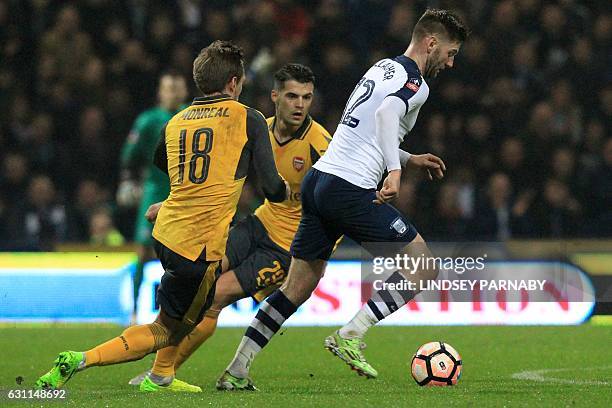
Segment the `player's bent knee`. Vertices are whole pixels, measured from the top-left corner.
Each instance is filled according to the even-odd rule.
[[[220,311],[227,306],[247,296],[241,289],[235,289],[232,291],[217,291],[211,306],[209,310],[212,309]]]
[[[238,300],[247,296],[237,277],[237,273],[233,270],[229,270],[221,275],[217,281],[215,294],[211,309],[220,310]]]

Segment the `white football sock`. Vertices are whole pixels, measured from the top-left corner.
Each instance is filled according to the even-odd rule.
[[[374,326],[378,321],[372,314],[371,316],[369,309],[364,305],[354,317],[344,326],[339,330],[339,335],[343,338],[347,339],[358,338],[362,338],[370,327]]]

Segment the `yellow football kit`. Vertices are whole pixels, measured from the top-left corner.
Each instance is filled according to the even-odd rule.
[[[318,123],[309,117],[306,118],[302,126],[298,129],[293,138],[280,144],[274,136],[273,132],[275,124],[275,117],[267,119],[269,127],[269,134],[275,161],[278,170],[281,175],[290,185],[291,192],[285,201],[274,203],[267,200],[254,213],[265,227],[272,241],[289,252],[291,243],[298,228],[301,217],[300,187],[304,177],[318,158],[324,154],[331,139],[330,134]]]
[[[260,113],[224,95],[195,99],[192,105],[177,114],[166,124],[154,158],[156,166],[168,173],[170,181],[170,194],[161,206],[153,231],[154,247],[165,271],[158,292],[158,300],[162,310],[172,317],[193,324],[201,319],[205,310],[210,306],[216,276],[220,271],[219,264],[225,252],[229,228],[251,161],[259,175],[267,200],[280,201],[286,199],[285,186],[275,166],[265,119]]]
[[[287,142],[279,143],[274,136],[275,118],[268,118],[269,136],[276,166],[282,177],[290,184],[291,192],[284,201],[275,203],[267,200],[251,215],[238,223],[230,230],[226,253],[229,263],[229,269],[234,271],[237,279],[245,293],[261,301],[283,282],[287,274],[291,260],[289,249],[300,222],[302,212],[300,190],[303,178],[320,156],[324,154],[331,139],[329,133],[320,125],[308,116],[303,124]]]
[[[175,252],[193,261],[198,258],[206,246],[206,261],[220,260],[223,256],[228,232],[245,179],[235,177],[242,151],[247,141],[246,123],[247,111],[245,106],[230,98],[219,98],[215,100],[204,102],[198,101],[172,118],[166,125],[166,144],[171,190],[169,196],[160,209],[153,232],[153,237]]]

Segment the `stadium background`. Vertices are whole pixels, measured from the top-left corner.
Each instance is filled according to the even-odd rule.
[[[99,222],[92,232],[92,215],[103,211],[125,238],[131,238],[134,213],[115,207],[119,151],[138,112],[155,105],[158,73],[169,67],[185,73],[195,95],[191,78],[192,60],[200,49],[215,39],[232,39],[245,48],[249,79],[242,100],[268,115],[274,113],[269,97],[272,72],[286,61],[297,61],[311,65],[317,77],[316,104],[311,115],[333,133],[347,97],[367,66],[385,56],[401,54],[410,40],[411,27],[426,5],[447,6],[460,10],[474,31],[457,58],[454,69],[431,81],[432,94],[404,148],[413,152],[431,152],[444,158],[450,171],[442,183],[429,183],[412,176],[406,177],[399,206],[412,219],[424,236],[431,240],[587,237],[612,237],[612,20],[609,1],[336,1],[113,1],[85,0],[77,2],[1,0],[0,5],[0,153],[0,247],[9,250],[47,250],[62,242],[89,242],[104,235],[110,224]],[[260,202],[260,195],[250,186],[241,199],[240,213],[248,213]]]
[[[581,255],[582,266],[598,275],[611,275],[612,199],[612,15],[609,1],[474,0],[470,1],[281,0],[271,1],[118,1],[86,0],[71,2],[46,0],[24,1],[0,0],[0,249],[11,254],[21,251],[103,250],[109,236],[119,245],[113,252],[130,251],[136,209],[118,207],[114,200],[119,177],[119,152],[138,113],[155,105],[158,75],[169,67],[186,75],[193,96],[197,96],[191,78],[192,60],[200,49],[216,39],[232,39],[246,50],[247,80],[241,101],[271,116],[274,107],[269,99],[273,72],[285,62],[295,61],[311,65],[317,77],[316,99],[311,115],[333,134],[347,98],[364,71],[378,59],[403,53],[410,39],[411,28],[426,6],[448,7],[460,12],[474,31],[456,59],[454,69],[429,82],[432,92],[415,128],[402,147],[414,153],[431,152],[444,158],[449,170],[444,181],[432,183],[408,172],[404,178],[398,207],[411,218],[426,239],[448,241],[483,240],[516,242],[521,251],[533,250],[529,257],[546,257],[550,253],[568,255],[566,241],[593,256]],[[248,182],[240,201],[238,218],[252,211],[262,200],[255,182]],[[346,242],[337,253],[338,258],[355,258],[355,248]],[[2,267],[12,267],[15,258],[4,258]],[[33,257],[24,262],[30,267],[42,258]],[[609,283],[609,276],[595,278]]]

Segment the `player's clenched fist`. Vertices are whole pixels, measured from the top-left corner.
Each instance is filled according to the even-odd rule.
[[[401,177],[401,170],[392,170],[385,179],[382,186],[381,190],[377,191],[376,194],[377,199],[372,202],[379,204],[385,203],[395,199],[399,196],[399,192]]]

